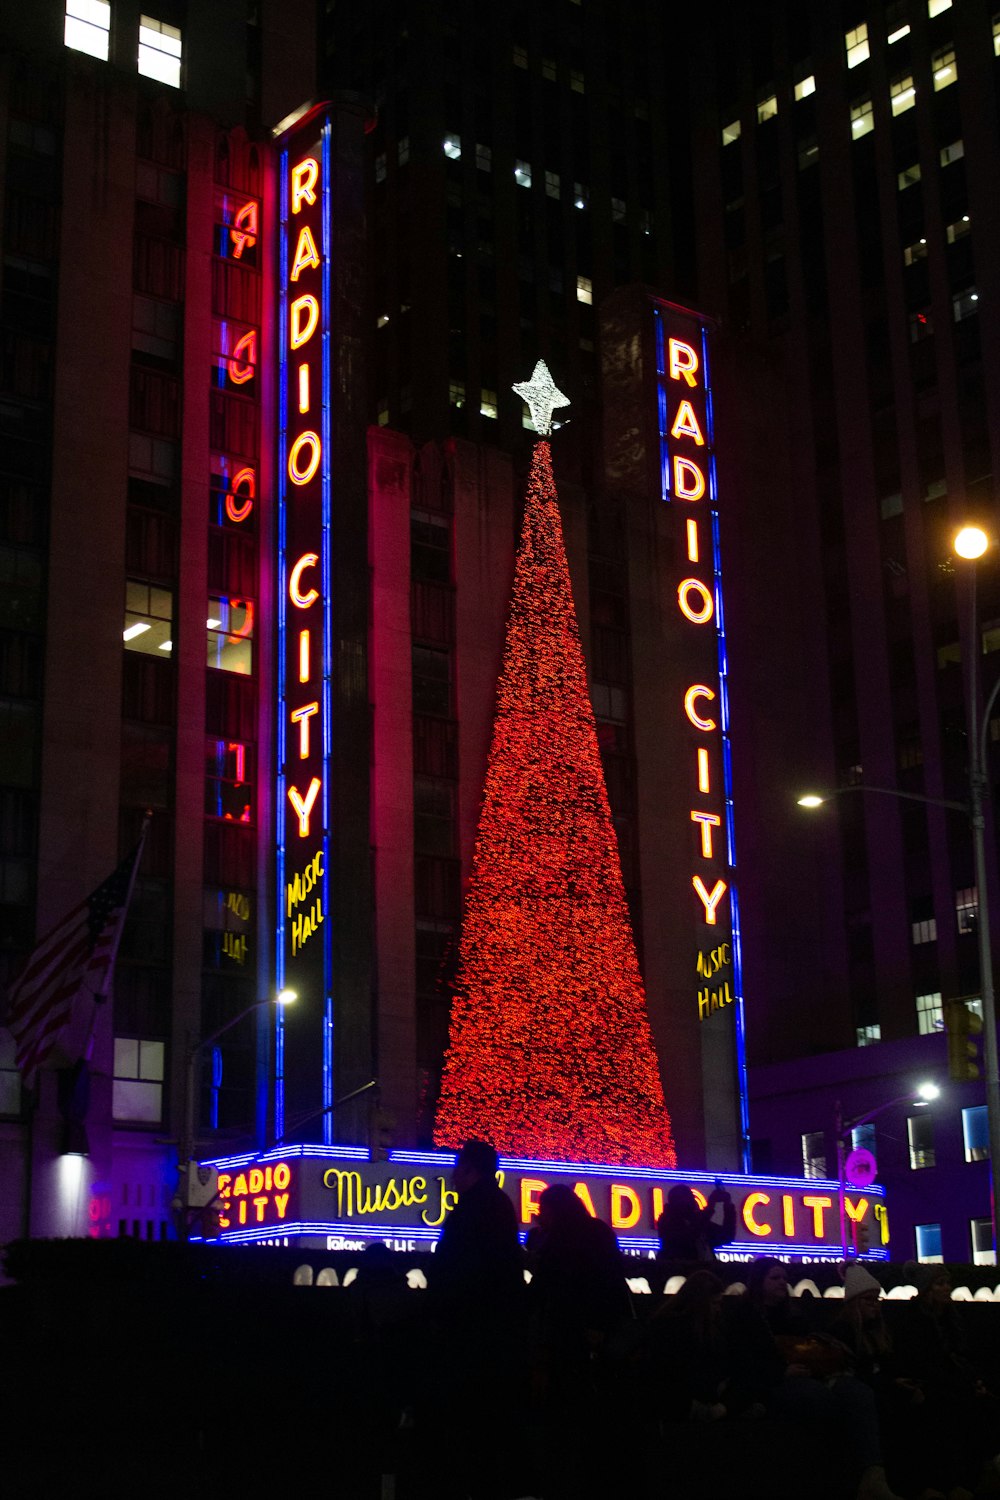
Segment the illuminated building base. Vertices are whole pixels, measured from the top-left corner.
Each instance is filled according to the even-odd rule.
[[[193,1237],[229,1243],[295,1243],[331,1250],[356,1250],[376,1241],[404,1251],[433,1250],[445,1219],[457,1200],[450,1182],[454,1154],[398,1150],[385,1161],[372,1161],[366,1147],[304,1145],[211,1160],[202,1164],[217,1174],[207,1187],[204,1232]],[[658,1250],[656,1223],[672,1186],[686,1183],[703,1205],[718,1180],[734,1196],[738,1233],[719,1258],[743,1259],[766,1253],[799,1260],[841,1258],[839,1187],[834,1181],[501,1158],[499,1180],[515,1205],[523,1238],[537,1217],[539,1195],[552,1183],[570,1183],[589,1210],[612,1225],[623,1251],[645,1256]],[[889,1259],[884,1189],[877,1185],[862,1192],[848,1188],[843,1199],[848,1222],[869,1228],[869,1259]]]

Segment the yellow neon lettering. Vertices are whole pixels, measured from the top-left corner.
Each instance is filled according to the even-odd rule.
[[[765,1237],[773,1233],[772,1226],[763,1222],[758,1222],[755,1216],[755,1210],[759,1207],[766,1207],[771,1201],[770,1195],[763,1192],[755,1192],[748,1195],[743,1205],[743,1218],[745,1226],[754,1236]]]
[[[527,1223],[539,1213],[538,1198],[548,1185],[542,1180],[525,1177],[521,1179],[520,1192],[520,1215],[522,1223]]]
[[[319,705],[316,701],[293,711],[290,716],[292,723],[299,723],[300,747],[300,759],[308,758],[310,751],[310,742],[309,719],[319,713]]]
[[[795,1234],[794,1209],[794,1199],[789,1195],[785,1193],[782,1197],[783,1225],[784,1233],[789,1239],[793,1239]]]
[[[707,925],[715,925],[717,920],[717,906],[728,888],[726,882],[720,878],[716,883],[711,893],[707,891],[699,876],[695,874],[692,878],[692,883],[705,908],[705,920]]]
[[[310,672],[310,631],[302,630],[299,635],[299,683],[305,683],[309,680]]]
[[[308,837],[310,829],[310,815],[321,786],[320,778],[313,777],[304,798],[294,786],[288,787],[288,797],[294,808],[299,820],[299,837]],[[714,920],[714,917],[708,919]]]
[[[318,268],[320,264],[320,258],[316,248],[312,233],[308,225],[304,225],[301,229],[289,278],[291,282],[295,282],[303,270],[312,267]]]
[[[275,1206],[278,1219],[282,1221],[285,1217],[290,1194],[286,1193],[275,1193]]]
[[[317,589],[311,588],[304,593],[301,588],[301,581],[302,573],[308,568],[317,566],[319,561],[318,555],[312,552],[307,552],[300,557],[294,565],[289,575],[288,591],[290,600],[296,607],[304,609],[309,607],[320,597]]]
[[[286,916],[291,917],[295,907],[300,904],[308,897],[324,875],[323,858],[323,850],[318,850],[303,871],[294,875],[292,880],[286,884]],[[281,1187],[287,1186],[286,1182],[277,1182],[276,1172],[276,1186]]]
[[[698,1188],[692,1188],[692,1194],[698,1207],[703,1210],[707,1207],[707,1198]]]
[[[611,1184],[611,1226],[616,1229],[626,1229],[636,1225],[641,1215],[641,1204],[637,1194],[630,1186],[622,1184]]]
[[[694,461],[675,454],[673,461],[674,494],[677,498],[693,502],[699,500],[705,494],[706,482],[701,469]]]
[[[226,1198],[232,1179],[231,1174],[220,1174],[217,1183],[217,1192],[219,1197]]]
[[[291,1178],[291,1170],[287,1163],[281,1162],[274,1167],[273,1181],[275,1189],[283,1190],[290,1186]]]
[[[712,828],[720,826],[721,820],[718,815],[695,810],[691,810],[691,820],[701,825],[701,846],[703,858],[712,858]]]
[[[681,612],[694,624],[704,624],[712,618],[714,611],[714,602],[711,592],[701,580],[694,578],[687,578],[678,585],[678,601]],[[700,602],[699,606],[693,606],[690,601],[691,593],[695,595]]]
[[[816,1239],[822,1239],[825,1232],[824,1214],[826,1210],[832,1208],[832,1198],[823,1196],[804,1196],[802,1200],[803,1206],[813,1210],[813,1231]]]
[[[446,1180],[441,1176],[436,1179],[439,1190],[439,1198],[438,1213],[436,1218],[430,1218],[427,1208],[421,1211],[421,1221],[430,1227],[436,1227],[443,1223],[447,1215],[454,1207],[458,1200],[458,1193],[447,1188]]]
[[[703,794],[710,793],[710,776],[708,752],[704,747],[699,747],[697,751],[698,777],[698,789]]]
[[[694,705],[697,700],[702,699],[713,701],[716,696],[715,691],[706,685],[694,684],[687,690],[684,700],[684,707],[686,715],[695,727],[703,731],[710,731],[716,729],[716,720],[700,717],[695,709]]]
[[[704,439],[690,400],[684,399],[680,403],[670,433],[673,438],[691,437],[698,446],[704,446]]]
[[[298,368],[298,409],[301,414],[308,412],[310,405],[310,379],[309,366],[306,362]]]
[[[665,1203],[664,1190],[659,1187],[654,1187],[652,1191],[652,1213],[654,1224],[658,1221],[664,1210]]]
[[[699,357],[691,345],[671,337],[668,342],[669,375],[672,380],[682,379],[692,388],[696,387],[695,373],[699,367]]]
[[[265,1195],[256,1197],[252,1200],[257,1211],[257,1222],[263,1222],[265,1210],[269,1199]]]
[[[301,433],[295,440],[288,454],[288,474],[292,482],[297,485],[304,485],[312,479],[318,469],[321,455],[321,442],[317,433],[311,430]],[[311,455],[307,460],[304,468],[299,467],[298,462],[300,451],[307,447],[311,448]]]
[[[597,1218],[596,1212],[588,1185],[584,1182],[577,1182],[574,1187],[574,1191],[584,1204],[591,1216]]]
[[[250,1194],[259,1194],[264,1187],[264,1173],[258,1168],[252,1168],[249,1174],[248,1183],[248,1189]]]
[[[242,1173],[237,1176],[233,1188],[233,1196],[245,1196],[248,1192],[248,1187],[246,1175]]]
[[[296,215],[300,210],[302,204],[314,205],[316,201],[315,187],[319,176],[319,163],[315,158],[307,157],[293,167],[290,174],[291,182],[291,212]]]
[[[248,330],[236,343],[227,364],[229,377],[233,384],[242,385],[254,377],[256,362],[256,330]]]
[[[687,546],[687,555],[689,561],[696,563],[700,560],[698,524],[694,518],[689,517],[686,524]]]
[[[316,297],[307,293],[293,300],[289,309],[289,340],[291,349],[299,348],[309,340],[315,331],[319,315],[319,305]]]
[[[853,1222],[858,1223],[863,1219],[868,1208],[868,1200],[863,1197],[858,1200],[857,1203],[853,1203],[850,1198],[845,1196],[845,1208],[847,1215]]]

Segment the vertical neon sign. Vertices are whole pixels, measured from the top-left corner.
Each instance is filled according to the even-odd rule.
[[[719,520],[707,325],[696,313],[665,303],[654,304],[661,497],[672,506],[678,563],[673,595],[688,670],[684,691],[674,710],[688,781],[688,848],[687,895],[697,936],[692,972],[692,998],[700,1022],[716,1028],[732,1013],[743,1169],[750,1171],[744,1010],[733,810],[727,655],[722,594]]]
[[[290,1087],[300,1106],[322,1114],[324,1141],[332,1139],[332,1038],[329,773],[331,733],[330,384],[330,119],[321,109],[311,113],[285,142],[280,161],[278,548],[277,902],[276,981],[297,991],[298,1001],[287,1019],[280,1010],[276,1021],[275,1138],[286,1134],[286,1097]]]

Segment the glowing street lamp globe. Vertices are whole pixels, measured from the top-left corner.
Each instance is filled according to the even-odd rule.
[[[985,531],[976,526],[967,526],[960,529],[953,540],[953,547],[956,554],[964,559],[971,560],[977,559],[985,553],[989,545],[989,539]]]

